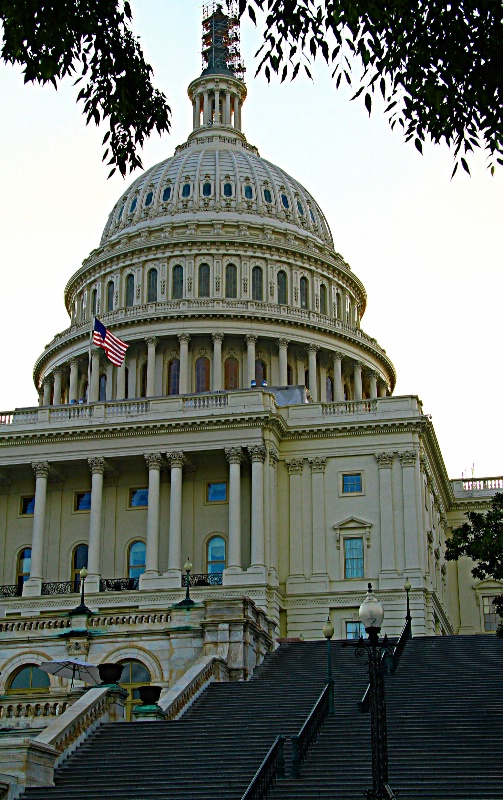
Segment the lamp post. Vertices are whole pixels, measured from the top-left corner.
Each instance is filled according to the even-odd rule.
[[[84,567],[80,570],[81,588],[81,596],[80,605],[78,606],[70,612],[73,615],[79,615],[83,614],[87,615],[91,615],[92,611],[85,605],[85,580],[88,575],[88,570]]]
[[[331,622],[329,615],[327,621],[323,629],[323,635],[325,636],[327,644],[327,670],[326,683],[329,687],[329,703],[328,714],[334,714],[334,680],[332,672],[331,653],[331,640],[334,634],[334,627]]]
[[[367,655],[368,664],[371,724],[372,770],[372,788],[364,793],[368,800],[389,800],[395,796],[388,784],[388,761],[385,690],[384,676],[386,659],[392,655],[392,649],[388,644],[387,635],[380,643],[379,636],[384,616],[384,609],[373,593],[371,584],[369,582],[367,594],[359,610],[359,617],[369,637],[365,641],[362,636],[357,642],[344,642],[345,646],[355,646],[357,656]]]
[[[410,581],[407,576],[405,583],[404,584],[404,589],[406,593],[406,622],[409,622],[411,619],[410,608],[409,597],[409,593],[412,587]]]
[[[190,573],[192,569],[193,565],[188,557],[184,565],[184,569],[186,573],[186,594],[183,600],[176,604],[176,607],[182,607],[189,608],[196,603],[190,597]]]

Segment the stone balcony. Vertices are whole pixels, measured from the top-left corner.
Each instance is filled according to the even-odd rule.
[[[492,498],[496,492],[503,492],[503,476],[497,477],[489,477],[477,478],[473,477],[468,479],[455,479],[451,481],[454,494],[456,500],[467,500],[479,498]]]

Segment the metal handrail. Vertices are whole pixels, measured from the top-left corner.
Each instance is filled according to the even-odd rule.
[[[22,596],[22,588],[17,584],[12,585],[6,585],[0,586],[0,598],[15,597]]]
[[[406,621],[399,638],[395,646],[392,657],[386,663],[385,668],[387,674],[394,674],[402,656],[408,640],[412,638],[411,627],[411,617],[407,615]],[[357,702],[357,706],[360,713],[367,713],[370,708],[370,683],[366,689],[361,700]]]
[[[241,799],[242,800],[263,800],[271,789],[277,778],[285,778],[285,772],[284,749],[285,736],[277,736]]]
[[[291,776],[294,780],[301,777],[300,770],[301,763],[309,748],[315,741],[321,725],[328,713],[330,693],[331,688],[328,683],[324,688],[299,732],[291,737],[292,747]]]

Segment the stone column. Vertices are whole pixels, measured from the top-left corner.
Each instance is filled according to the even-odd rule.
[[[48,475],[50,468],[47,461],[31,463],[36,478],[35,499],[32,534],[31,561],[30,577],[23,586],[23,596],[41,595],[43,576],[43,563],[45,548],[45,519]]]
[[[220,93],[218,89],[214,89],[214,104],[215,102],[214,111],[214,122],[217,126],[220,121]]]
[[[348,294],[345,290],[341,294],[341,317],[342,321],[346,324],[348,323]]]
[[[319,371],[319,386],[320,384],[319,400],[322,404],[327,402],[327,364],[324,354],[318,359]]]
[[[163,386],[164,364],[165,351],[166,349],[164,345],[158,345],[156,350],[155,369],[155,385],[154,392],[155,396],[161,396],[163,393]]]
[[[116,400],[124,400],[126,392],[126,360],[124,359],[121,366],[117,368],[116,391]]]
[[[272,575],[275,584],[278,580],[279,566],[279,551],[278,528],[277,495],[277,464],[279,457],[277,449],[273,446],[269,444],[268,448],[269,464],[269,545],[269,574]]]
[[[113,364],[107,360],[106,365],[106,391],[105,395],[106,402],[111,402],[113,398],[113,388],[114,368]]]
[[[303,458],[286,460],[286,465],[289,472],[289,505],[290,549],[290,576],[303,577],[304,568],[303,563],[302,509],[302,482]]]
[[[207,125],[209,121],[209,95],[208,91],[204,91],[203,98],[203,125]]]
[[[99,398],[100,351],[96,348],[92,350],[91,373],[91,383],[88,394],[88,402],[98,402]]]
[[[188,365],[188,347],[190,339],[190,335],[186,333],[180,333],[178,337],[180,344],[180,367],[179,390],[179,395],[187,394],[189,391],[188,372],[189,374]]]
[[[61,405],[62,381],[62,371],[60,367],[53,369],[54,382],[53,405]]]
[[[166,456],[170,464],[171,476],[170,506],[169,529],[168,560],[168,572],[176,576],[181,575],[182,563],[181,549],[182,529],[182,473],[184,460],[184,454],[180,451],[175,452],[167,452]]]
[[[289,341],[285,339],[279,339],[278,342],[279,366],[279,386],[287,386],[288,382],[287,374],[288,352],[288,347]]]
[[[132,349],[131,346],[128,350],[128,400],[135,398],[137,393],[136,391],[137,377],[137,353],[136,349]]]
[[[229,464],[229,548],[227,561],[228,565],[227,569],[233,572],[242,571],[242,559],[241,550],[242,546],[241,535],[241,464],[243,457],[242,447],[231,447],[224,450]]]
[[[255,380],[255,347],[258,336],[251,334],[245,335],[245,339],[247,346],[247,388],[249,388],[252,380]]]
[[[229,125],[230,125],[231,121],[231,96],[229,91],[227,91],[225,97],[225,115],[224,124]]]
[[[219,391],[223,388],[222,385],[222,345],[224,334],[219,332],[212,333],[213,347],[213,391]]]
[[[317,354],[319,346],[315,344],[310,344],[308,347],[308,358],[309,380],[309,389],[313,402],[318,402],[317,370]]]
[[[79,368],[79,360],[76,358],[72,358],[70,361],[70,368],[69,391],[69,402],[74,402],[78,401],[78,390]]]
[[[147,378],[146,397],[152,397],[155,395],[155,369],[156,349],[159,339],[154,336],[146,337],[147,349]]]
[[[238,129],[239,130],[240,129],[239,110],[239,97],[236,93],[234,96],[234,101],[233,105],[234,109],[234,128]]]
[[[359,362],[354,362],[354,400],[362,400],[362,369],[363,365]]]
[[[91,473],[91,501],[89,529],[88,576],[86,580],[86,585],[90,591],[99,591],[99,585],[101,558],[102,509],[104,473],[105,469],[105,459],[101,457],[88,458],[88,462]]]
[[[369,371],[370,394],[370,398],[373,399],[377,398],[377,382],[378,374],[374,371]]]
[[[416,485],[415,474],[417,462],[417,451],[406,451],[399,455],[402,468],[403,500],[404,520],[405,555],[405,572],[418,572],[420,568],[418,545],[418,533],[416,498]]]
[[[378,397],[386,397],[387,395],[387,386],[384,380],[378,380]]]
[[[334,402],[340,402],[344,400],[344,394],[342,378],[342,370],[341,365],[343,357],[343,353],[335,351],[333,355],[334,384]]]
[[[387,452],[384,452],[375,454],[379,470],[379,488],[380,522],[381,564],[381,571],[396,573],[395,547],[394,517],[392,485],[392,473],[394,454]]]
[[[265,564],[264,507],[264,464],[266,453],[265,445],[261,444],[247,447],[252,464],[251,518],[251,570],[255,567],[263,568]]]
[[[311,467],[312,509],[313,545],[312,555],[313,559],[313,575],[327,575],[327,565],[325,539],[326,539],[325,512],[325,494],[324,475],[326,463],[326,457],[314,457],[309,459]]]
[[[199,116],[198,112],[199,100],[198,95],[193,96],[193,129],[195,129],[200,126],[199,125]]]
[[[51,376],[46,376],[43,381],[43,405],[46,406],[50,405],[51,400],[52,380]]]
[[[162,457],[160,453],[146,453],[144,457],[149,471],[148,492],[147,526],[146,563],[145,575],[153,577],[158,575],[159,571],[159,513],[160,491],[160,474],[162,463]]]

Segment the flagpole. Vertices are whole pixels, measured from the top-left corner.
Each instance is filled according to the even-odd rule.
[[[90,334],[89,343],[88,370],[88,380],[87,399],[87,403],[91,402],[90,401],[91,379],[91,367],[92,349],[93,335],[95,315],[92,315],[91,320]]]

